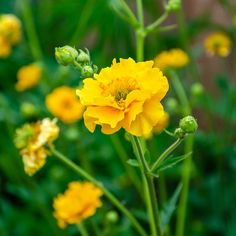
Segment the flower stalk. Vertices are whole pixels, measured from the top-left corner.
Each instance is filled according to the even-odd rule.
[[[98,181],[89,174],[84,170],[67,158],[61,153],[58,151],[52,146],[49,147],[52,154],[61,161],[73,170],[78,174],[87,180],[91,182],[101,189],[106,197],[126,216],[131,222],[138,233],[142,236],[148,236],[143,228],[126,207],[122,205],[118,199],[107,189],[104,187],[102,183]]]

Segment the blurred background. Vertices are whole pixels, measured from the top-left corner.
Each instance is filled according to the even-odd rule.
[[[54,57],[55,47],[69,45],[82,49],[88,48],[94,63],[100,68],[111,65],[112,58],[135,58],[135,35],[129,25],[118,17],[111,8],[111,0],[85,0],[81,1],[71,0],[0,0],[0,14],[14,14],[21,20],[23,33],[22,40],[12,49],[12,53],[6,58],[0,58],[0,235],[5,236],[56,235],[54,236],[78,235],[77,229],[71,226],[64,230],[59,229],[53,216],[52,201],[59,192],[63,192],[70,181],[79,179],[76,175],[52,158],[48,158],[47,164],[33,177],[27,176],[24,172],[22,160],[13,142],[15,129],[26,122],[31,122],[47,116],[52,117],[45,105],[45,96],[55,88],[64,85],[75,87],[82,81],[76,69],[59,66]],[[199,130],[195,137],[193,163],[187,213],[186,236],[236,236],[236,134],[236,26],[233,22],[236,12],[236,2],[227,0],[183,0],[183,10],[176,14],[171,14],[163,25],[176,24],[176,28],[170,31],[153,33],[147,39],[145,45],[145,59],[150,60],[163,50],[174,48],[181,48],[189,54],[191,59],[190,65],[178,72],[181,79],[184,84],[196,117],[199,123]],[[115,147],[117,143],[117,136],[112,137],[101,134],[98,129],[93,135],[88,132],[81,121],[71,124],[58,123],[62,129],[56,146],[71,159],[85,168],[102,182],[130,208],[145,225],[144,205],[130,179]],[[93,228],[95,222],[105,235],[116,236],[130,236],[135,235],[128,220],[120,214],[114,223],[107,219],[107,213],[115,208],[104,199],[104,205],[92,219],[85,223]],[[231,54],[227,58],[209,57],[204,50],[203,41],[208,34],[217,31],[222,31],[228,35],[232,42]],[[44,67],[42,78],[34,88],[21,92],[16,90],[17,73],[20,68],[31,63],[41,63]],[[160,195],[161,206],[165,203],[167,197],[171,195],[180,179],[181,165],[164,173],[165,183],[164,194]],[[156,0],[144,0],[145,23],[153,22],[163,11],[163,2]],[[169,99],[176,99],[171,88],[164,102],[170,115],[170,123],[168,129],[173,130],[182,114],[178,111],[178,104],[173,105]],[[152,152],[159,153],[171,143],[165,132],[146,141]],[[37,37],[35,45],[40,48],[40,54],[34,51],[28,37],[28,30],[34,23]],[[121,131],[118,136],[121,143],[125,148],[128,154],[132,155],[131,147],[125,141],[124,132]],[[204,89],[199,93],[192,88],[195,83],[201,84]],[[135,12],[135,1],[129,0],[128,3]],[[181,146],[177,151],[180,155],[183,151]],[[171,223],[175,228],[175,216]]]

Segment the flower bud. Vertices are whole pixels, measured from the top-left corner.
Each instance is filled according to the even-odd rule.
[[[87,65],[85,66],[83,66],[81,70],[81,75],[84,79],[85,78],[93,77],[94,73],[94,71],[92,67]]]
[[[34,104],[27,102],[25,102],[21,105],[20,110],[23,115],[23,116],[27,117],[31,117],[37,114],[37,112],[36,108]]]
[[[119,217],[116,211],[109,211],[106,215],[107,222],[108,221],[112,223],[116,223],[117,222]]]
[[[166,11],[170,12],[174,11],[178,11],[181,7],[181,1],[179,0],[169,0],[169,1],[165,7]]]
[[[178,103],[176,99],[171,97],[172,98],[169,98],[167,99],[166,104],[167,110],[169,110],[171,112],[175,112],[176,111],[178,107]]]
[[[74,60],[78,57],[78,51],[74,48],[66,45],[66,46],[55,48],[55,56],[58,63],[62,65],[66,66],[70,64],[73,64]]]
[[[174,133],[174,134],[176,138],[180,138],[180,139],[184,138],[185,134],[185,133],[181,128],[177,128]]]
[[[90,57],[88,51],[87,52],[87,53],[80,49],[79,50],[79,54],[76,60],[78,61],[76,62],[83,63],[89,63],[90,61]]]
[[[198,126],[196,119],[192,116],[187,116],[183,118],[182,118],[179,123],[179,127],[186,133],[193,133],[197,130]]]
[[[191,93],[192,95],[197,97],[198,96],[202,95],[204,90],[203,86],[201,85],[203,84],[198,83],[194,83],[191,87]]]

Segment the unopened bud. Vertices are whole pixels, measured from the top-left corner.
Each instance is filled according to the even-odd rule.
[[[166,106],[168,111],[173,112],[175,112],[176,111],[178,107],[178,103],[176,99],[171,97],[172,98],[168,98],[166,102]]]
[[[185,133],[181,128],[177,128],[174,133],[174,134],[176,138],[180,138],[180,139],[184,138],[185,134]]]
[[[181,7],[181,0],[169,0],[169,1],[165,7],[166,11],[170,12],[174,11],[178,11]]]
[[[193,133],[197,130],[198,126],[196,119],[192,116],[187,116],[183,118],[182,118],[179,123],[179,127],[186,133]]]
[[[194,83],[191,87],[191,93],[192,95],[197,97],[198,96],[202,95],[204,90],[203,86],[201,85],[203,84],[198,83]]]
[[[81,70],[81,75],[84,79],[85,78],[93,77],[94,73],[94,71],[92,67],[87,65],[85,66],[83,66]]]
[[[55,48],[55,56],[58,63],[62,65],[66,66],[70,64],[73,64],[74,60],[78,57],[78,51],[74,48],[66,45],[66,46]]]
[[[37,114],[37,112],[36,108],[34,104],[28,102],[24,102],[24,104],[23,102],[20,108],[20,110],[23,115],[23,116],[27,117],[31,117]]]
[[[118,221],[119,217],[116,211],[109,211],[106,215],[107,222],[108,221],[112,223],[116,223]]]
[[[76,60],[78,61],[76,62],[82,63],[86,63],[90,62],[90,57],[88,51],[87,52],[87,53],[80,49],[79,50],[79,54]]]

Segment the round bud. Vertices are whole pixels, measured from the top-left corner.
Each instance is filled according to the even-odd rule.
[[[79,133],[79,132],[77,128],[73,126],[69,127],[65,132],[65,136],[68,137],[66,138],[72,141],[77,140],[80,134]]]
[[[194,96],[199,96],[203,94],[204,89],[202,85],[203,84],[198,83],[194,83],[191,87],[191,94]]]
[[[197,130],[198,126],[196,119],[192,116],[187,116],[183,118],[182,118],[179,123],[179,127],[186,133],[193,133]]]
[[[86,63],[90,62],[90,57],[87,53],[80,49],[79,52],[79,54],[77,58],[76,57],[77,62],[82,63]]]
[[[37,112],[36,108],[34,104],[28,102],[24,102],[24,104],[23,102],[20,108],[20,110],[23,115],[24,116],[28,118],[29,117],[31,117],[37,114]]]
[[[66,45],[66,46],[55,48],[55,56],[58,63],[62,65],[66,66],[70,64],[73,64],[74,60],[78,57],[78,51],[74,48]]]
[[[181,1],[179,0],[169,0],[168,4],[165,6],[165,9],[169,12],[174,11],[178,11],[181,7]]]
[[[169,110],[171,112],[175,112],[176,111],[178,107],[178,103],[176,99],[171,97],[167,99],[166,104],[167,110]]]
[[[85,65],[87,66],[83,66],[81,70],[81,75],[84,79],[85,78],[93,77],[94,73],[93,68],[91,66]]]
[[[180,139],[184,138],[185,134],[185,133],[181,128],[177,128],[174,133],[174,134],[176,138],[180,138]]]
[[[108,221],[112,223],[116,223],[118,221],[119,217],[116,211],[109,211],[106,215],[107,222]]]

